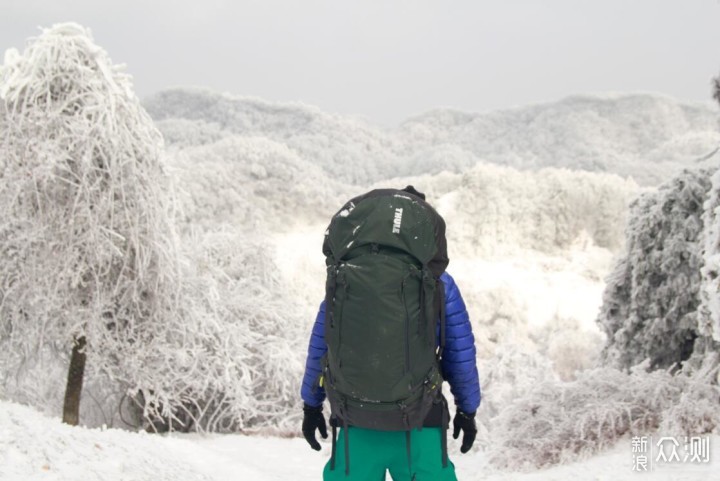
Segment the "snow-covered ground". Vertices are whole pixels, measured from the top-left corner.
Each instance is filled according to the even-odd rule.
[[[194,424],[202,431],[227,426],[278,432],[276,437],[232,435],[155,435],[125,431],[69,427],[28,407],[0,400],[0,480],[318,480],[329,451],[329,441],[321,454],[311,451],[302,438],[289,438],[300,431],[299,386],[310,327],[324,291],[322,235],[332,214],[349,198],[375,187],[416,185],[446,219],[451,262],[449,269],[461,288],[474,326],[484,401],[478,416],[479,433],[474,452],[463,457],[452,439],[449,448],[461,480],[597,479],[714,479],[712,464],[661,464],[651,473],[633,473],[631,439],[623,433],[642,431],[644,425],[694,432],[717,431],[717,382],[674,377],[663,371],[626,373],[594,365],[604,341],[596,320],[612,259],[622,252],[628,203],[687,166],[716,165],[718,134],[715,110],[653,95],[586,96],[483,115],[438,109],[387,130],[300,104],[278,104],[196,90],[175,89],[156,96],[145,104],[165,138],[168,173],[176,190],[178,263],[188,269],[181,298],[188,316],[170,316],[143,338],[154,342],[143,348],[136,340],[104,350],[90,337],[81,419],[87,426],[120,425],[119,414],[128,386],[138,386],[172,406],[202,406],[204,418]],[[48,324],[64,316],[43,313],[48,323],[31,323],[26,305],[5,295],[2,306],[18,303],[0,350],[0,398],[22,402],[57,416],[73,329]],[[25,100],[30,86],[41,86],[37,98],[46,98],[46,80],[34,81],[32,75],[46,72],[31,61],[26,72],[0,88]],[[10,135],[19,160],[13,178],[26,180],[27,145],[35,144],[36,130],[28,130],[28,138]],[[48,172],[44,161],[67,149],[41,143],[37,172]],[[529,473],[500,471],[488,463],[492,454],[495,466],[558,465]],[[27,304],[33,309],[48,306],[51,290],[28,283],[38,301]],[[16,262],[24,256],[0,256],[10,266],[0,269],[14,286]],[[34,126],[47,115],[31,109],[29,120],[10,120],[10,125]],[[70,319],[100,319],[100,340],[109,330],[103,316],[65,315]],[[711,460],[717,458],[720,437],[713,436]],[[16,205],[16,191],[6,191],[7,205]],[[106,66],[96,78],[103,83],[113,69]],[[30,245],[18,238],[7,253]],[[668,299],[688,290],[672,285]],[[74,27],[63,26],[59,32],[65,40]],[[58,294],[53,301],[64,307],[67,299]],[[0,114],[23,110],[0,106]],[[15,219],[20,226],[36,213]],[[675,433],[647,432],[657,438]],[[692,202],[696,212],[703,199]]]
[[[266,481],[277,480],[314,481],[320,479],[323,466],[329,455],[329,442],[325,442],[320,454],[311,450],[303,439],[237,435],[179,435],[165,436],[116,430],[89,429],[64,425],[58,419],[46,417],[27,407],[2,401],[0,405],[0,481],[64,480],[146,481],[216,481],[243,480]],[[465,455],[460,455],[458,443],[450,438],[450,454],[461,481],[485,480],[489,481],[574,480],[626,480],[644,479],[657,481],[704,480],[716,479],[720,451],[720,436],[713,436],[710,441],[712,452],[709,463],[656,463],[653,471],[642,473],[632,471],[632,451],[630,439],[624,439],[606,452],[586,460],[528,473],[499,471],[489,466],[482,452],[477,450]]]

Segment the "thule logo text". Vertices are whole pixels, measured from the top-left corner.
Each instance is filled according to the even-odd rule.
[[[395,234],[399,234],[402,220],[402,216],[403,210],[402,208],[396,208],[395,211],[393,223],[393,227],[392,232]]]

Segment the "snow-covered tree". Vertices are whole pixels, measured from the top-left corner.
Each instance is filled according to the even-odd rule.
[[[702,299],[702,304],[700,324],[700,332],[704,335],[712,338],[714,342],[720,343],[720,169],[712,177],[712,184],[709,197],[706,202],[704,220],[706,227],[703,240],[704,256]],[[720,103],[720,76],[713,78],[713,98]]]
[[[702,272],[702,289],[701,293],[702,305],[700,316],[699,330],[703,335],[713,339],[715,343],[720,343],[720,170],[712,176],[712,184],[709,197],[705,204],[704,222],[706,227],[703,237],[703,244],[704,264]]]
[[[77,405],[82,379],[86,381],[84,405],[95,404],[102,416],[90,424],[124,422],[131,426],[164,429],[231,431],[266,427],[287,428],[299,421],[289,413],[297,401],[304,348],[303,324],[283,293],[290,290],[281,281],[261,216],[251,214],[253,200],[229,206],[238,214],[215,212],[216,217],[239,221],[230,227],[221,222],[205,231],[190,226],[215,205],[206,206],[204,189],[190,189],[178,231],[171,215],[176,203],[170,176],[165,173],[161,136],[132,92],[129,77],[112,65],[105,51],[94,45],[88,31],[72,23],[45,30],[22,55],[10,51],[0,73],[0,207],[4,215],[0,218],[0,396],[47,407],[48,397],[61,396],[56,379],[61,365],[76,373],[70,384]],[[266,176],[265,168],[247,158],[250,175]],[[133,420],[116,412],[128,412],[128,406],[137,406]],[[233,199],[242,201],[243,189],[233,190]],[[87,370],[77,369],[83,358],[87,358]],[[78,420],[75,405],[68,421]],[[179,246],[176,231],[184,236]],[[255,192],[260,200],[268,192]],[[242,219],[255,219],[251,226]]]
[[[89,32],[77,24],[60,24],[43,31],[42,35],[32,40],[22,55],[10,49],[0,72],[0,95],[4,105],[0,143],[0,275],[0,338],[3,354],[28,359],[49,346],[64,352],[72,350],[63,419],[76,424],[86,357],[93,370],[130,384],[135,375],[122,369],[130,357],[143,349],[151,349],[169,320],[178,317],[179,272],[173,232],[170,224],[166,179],[161,160],[163,139],[133,93],[129,77],[111,63],[106,52],[94,44]]]
[[[357,190],[328,177],[318,166],[303,159],[285,145],[263,137],[250,137],[232,136],[207,145],[184,148],[173,156],[171,167],[178,184],[182,186],[178,193],[182,215],[178,226],[182,231],[200,226],[208,232],[227,225],[246,230],[261,221],[274,231],[288,232],[309,224],[326,223],[346,198]]]
[[[710,172],[702,169],[684,171],[681,175],[652,192],[645,193],[633,202],[626,232],[626,246],[608,279],[598,323],[608,337],[603,357],[614,366],[628,368],[649,358],[651,368],[669,367],[687,360],[693,352],[697,338],[704,335],[698,328],[698,314],[702,259],[703,206],[710,187]]]
[[[454,226],[448,233],[453,244],[471,248],[469,255],[486,254],[521,247],[552,253],[566,249],[582,235],[588,236],[598,246],[616,251],[622,244],[622,227],[629,201],[638,189],[637,184],[614,175],[549,168],[531,172],[489,164],[479,164],[462,174],[459,187],[448,201],[448,206],[441,205],[441,210],[447,209],[451,212],[446,220]]]

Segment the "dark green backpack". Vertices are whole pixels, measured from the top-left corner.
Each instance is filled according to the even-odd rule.
[[[439,363],[444,343],[444,289],[440,277],[448,264],[444,220],[411,185],[404,190],[378,189],[352,199],[333,217],[326,232],[323,247],[327,266],[325,335],[328,351],[323,360],[322,384],[326,390],[334,418],[341,424],[388,431],[406,431],[421,427],[432,406],[441,401],[442,378]],[[440,319],[440,343],[436,338]]]

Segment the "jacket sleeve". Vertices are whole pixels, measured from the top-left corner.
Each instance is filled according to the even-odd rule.
[[[311,406],[320,406],[325,399],[325,390],[317,384],[321,373],[321,359],[328,349],[324,339],[325,300],[320,305],[318,313],[315,320],[310,338],[305,370],[301,390],[301,396],[304,402]]]
[[[475,413],[479,406],[481,401],[481,393],[476,358],[476,351],[472,329],[467,310],[459,290],[453,278],[447,273],[443,273],[441,279],[445,285],[446,331],[446,340],[441,367],[445,378],[448,382],[457,407],[467,413]]]

